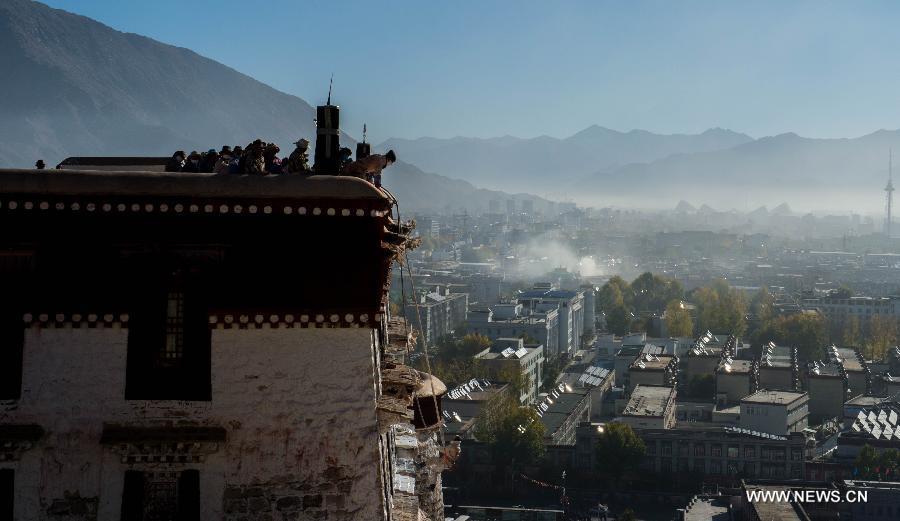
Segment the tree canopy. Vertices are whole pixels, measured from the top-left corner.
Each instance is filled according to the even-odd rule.
[[[474,433],[478,440],[490,444],[495,462],[503,466],[514,464],[518,466],[532,464],[542,457],[544,452],[544,427],[537,414],[532,408],[519,406],[517,399],[505,393],[492,398],[482,410]]]
[[[596,454],[600,473],[610,478],[614,483],[620,481],[626,473],[637,470],[645,454],[646,450],[644,443],[634,432],[628,424],[610,423],[605,426],[603,431],[598,437]]]
[[[825,322],[822,316],[817,313],[797,313],[778,316],[761,327],[755,334],[757,346],[769,341],[774,341],[780,345],[792,346],[797,348],[799,357],[803,360],[813,360],[819,358],[827,341]]]
[[[746,322],[747,306],[742,293],[736,289],[730,287],[724,279],[718,279],[710,286],[698,288],[691,294],[690,299],[695,304],[697,311],[697,326],[700,331],[726,332],[740,336],[746,332]]]
[[[666,328],[669,336],[674,337],[687,337],[693,335],[693,321],[688,310],[684,308],[680,299],[676,299],[669,302],[666,308],[665,314]]]

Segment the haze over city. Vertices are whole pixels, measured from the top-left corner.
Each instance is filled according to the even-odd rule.
[[[192,1],[0,0],[0,452],[0,521],[760,521],[880,521],[900,518],[900,229],[896,217],[894,163],[900,164],[900,3],[881,1],[466,1],[454,3],[196,0]]]

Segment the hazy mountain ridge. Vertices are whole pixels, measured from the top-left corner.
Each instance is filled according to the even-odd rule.
[[[534,195],[522,193],[512,194],[500,191],[477,188],[469,182],[425,172],[413,165],[400,160],[383,174],[385,186],[400,200],[401,212],[417,211],[430,213],[440,211],[458,212],[462,210],[478,212],[484,212],[489,210],[490,201],[495,200],[503,202],[514,199],[518,205],[521,209],[521,201],[530,200],[534,202],[534,210],[539,211],[546,211],[548,201]]]
[[[840,202],[866,201],[861,209],[871,210],[880,205],[881,190],[887,181],[889,148],[900,149],[900,130],[880,130],[861,137],[825,139],[802,137],[792,133],[762,138],[727,149],[709,152],[673,155],[650,163],[626,165],[601,171],[581,181],[581,197],[589,198],[624,192],[639,187],[642,197],[698,200],[731,196],[743,203],[746,198],[758,205],[774,199],[820,198],[831,207],[841,207]]]
[[[0,164],[26,166],[40,156],[52,163],[70,155],[154,154],[167,155],[177,148],[202,149],[225,144],[243,144],[256,137],[273,140],[286,147],[300,136],[312,137],[314,109],[302,99],[278,91],[228,67],[186,49],[170,46],[139,35],[119,32],[93,20],[27,0],[5,0],[0,5],[0,65],[9,78],[0,83],[0,108],[5,116],[0,124]]]
[[[40,157],[51,166],[68,156],[122,155],[165,156],[178,149],[188,150],[242,144],[258,137],[279,143],[285,156],[299,137],[315,138],[314,108],[300,98],[276,90],[233,69],[186,49],[167,45],[139,35],[119,32],[91,19],[27,0],[3,0],[0,4],[0,68],[8,73],[0,87],[0,167],[29,167]],[[514,195],[477,189],[471,184],[424,172],[408,164],[399,163],[385,173],[385,184],[399,196],[405,207],[422,209],[447,205],[455,210],[487,207],[489,199],[540,199],[525,195]],[[352,138],[344,137],[347,144],[352,146]]]
[[[641,130],[621,132],[594,125],[564,139],[543,136],[527,139],[508,136],[482,139],[468,137],[403,139],[391,138],[377,146],[379,150],[393,149],[408,160],[426,170],[437,171],[449,176],[474,182],[482,186],[499,189],[521,189],[526,186],[531,191],[553,192],[561,186],[597,171],[637,162],[648,162],[674,154],[717,150],[752,141],[751,137],[725,129],[711,129],[697,135],[683,134],[663,135]]]

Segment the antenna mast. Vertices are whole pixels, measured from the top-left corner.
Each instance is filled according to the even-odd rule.
[[[326,105],[331,105],[331,97],[333,81],[333,74],[332,72],[331,77],[329,83],[329,88],[327,101]]]
[[[885,235],[890,239],[892,232],[892,196],[894,189],[892,181],[892,148],[889,148],[889,179],[887,185],[884,190],[886,194],[886,207],[885,230]]]

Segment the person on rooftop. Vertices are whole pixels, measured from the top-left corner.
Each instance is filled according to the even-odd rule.
[[[165,172],[181,172],[184,166],[186,157],[185,152],[180,150],[175,152],[170,160],[166,163],[165,168]]]
[[[229,169],[232,158],[232,152],[230,146],[223,146],[221,150],[218,154],[218,158],[214,166],[213,171],[217,174],[225,174],[229,173]]]
[[[228,165],[228,174],[241,174],[241,164],[244,152],[243,148],[238,145],[234,147],[232,155]]]
[[[277,175],[282,173],[282,160],[276,155],[280,152],[280,148],[274,143],[269,143],[264,150],[265,171],[271,174]]]
[[[343,175],[349,175],[365,179],[373,183],[377,187],[381,187],[381,174],[384,169],[396,162],[396,155],[393,150],[389,150],[386,154],[382,155],[376,154],[371,155],[363,159],[359,159],[346,166],[343,171]]]
[[[246,148],[243,160],[243,169],[241,173],[251,175],[266,175],[265,163],[264,152],[266,144],[259,139],[257,139]]]
[[[205,173],[212,173],[218,160],[218,152],[214,149],[209,149],[202,157],[199,166],[199,171]]]
[[[287,160],[286,171],[288,173],[310,173],[308,150],[310,142],[305,139],[300,139],[294,143],[296,147]]]
[[[197,151],[193,151],[187,156],[187,160],[185,161],[181,171],[184,172],[196,173],[200,172],[200,167],[201,155]]]

